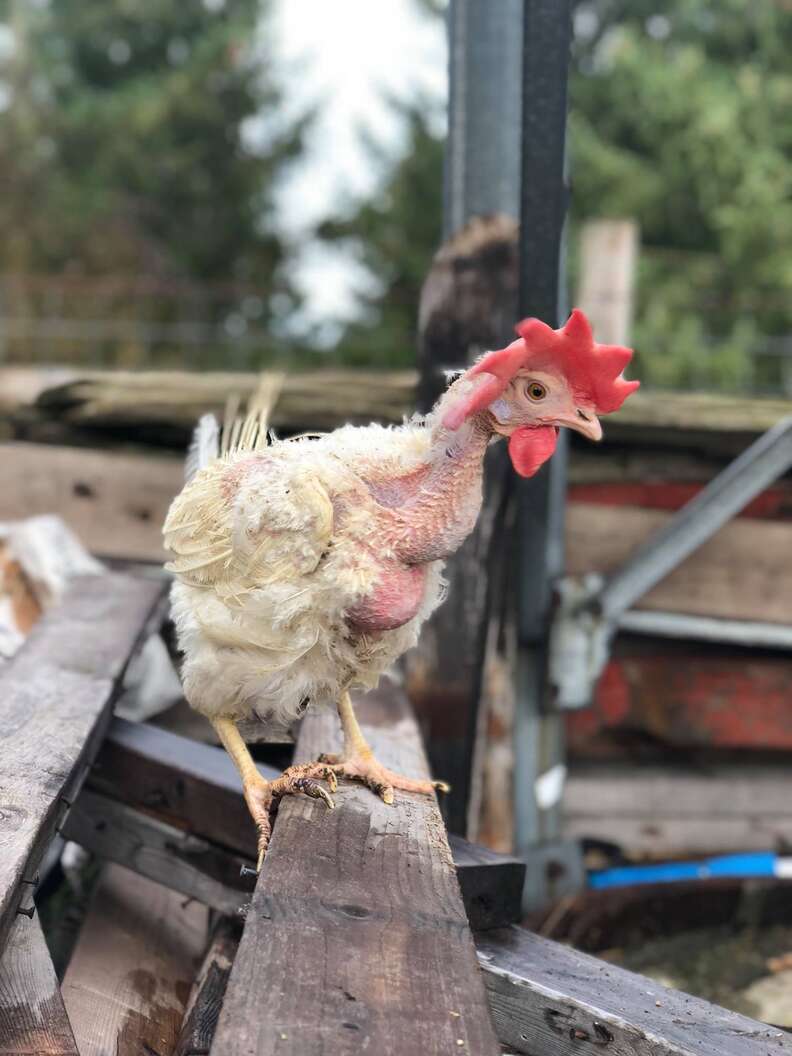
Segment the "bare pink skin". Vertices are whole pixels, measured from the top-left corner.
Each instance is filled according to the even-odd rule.
[[[366,482],[369,493],[374,501],[375,535],[396,553],[397,561],[383,561],[381,574],[373,590],[347,614],[347,623],[355,632],[368,633],[394,629],[415,618],[423,598],[426,564],[446,557],[457,549],[473,528],[480,510],[482,493],[483,458],[493,433],[490,416],[484,412],[474,418],[464,443],[460,444],[445,428],[437,432],[429,461],[419,471],[383,482]]]

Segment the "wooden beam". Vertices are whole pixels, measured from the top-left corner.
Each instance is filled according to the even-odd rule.
[[[522,899],[526,870],[525,863],[515,858],[466,841],[456,835],[449,835],[449,843],[456,868],[462,896],[469,924],[472,929],[478,931],[501,927],[522,920]]]
[[[639,750],[645,758],[667,756],[670,749],[684,752],[710,748],[779,752],[792,750],[792,657],[783,651],[737,650],[728,645],[707,645],[697,642],[620,638],[598,684],[593,706],[566,715],[567,744],[570,755],[579,759],[623,759]]]
[[[200,838],[106,797],[83,789],[70,810],[61,830],[64,837],[77,843],[98,857],[124,866],[137,873],[226,914],[235,914],[250,899],[254,884],[241,876],[242,868],[251,864],[249,860],[218,848]]]
[[[191,987],[208,940],[208,914],[205,907],[113,864],[104,868],[63,981],[63,996],[74,1030],[80,1056],[148,1056],[172,1053],[177,1041]]]
[[[492,1056],[498,1051],[440,813],[433,798],[398,793],[394,806],[386,806],[368,790],[345,783],[339,789],[334,812],[306,797],[290,797],[280,807],[274,835],[251,905],[229,983],[212,1050],[216,1056],[236,1056],[243,1053],[313,1056],[332,1051],[340,1054],[364,1051],[390,1056],[431,1056],[453,1052]],[[402,693],[390,686],[368,694],[358,706],[364,729],[380,759],[387,765],[419,777],[427,774],[427,767],[417,728]],[[297,761],[305,761],[339,745],[337,719],[328,713],[307,716],[298,740]]]
[[[696,773],[687,767],[619,765],[610,760],[600,763],[574,764],[566,781],[563,802],[564,835],[571,839],[590,837],[616,844],[637,857],[660,859],[753,850],[766,850],[792,843],[792,806],[789,799],[789,767],[781,764],[710,764]]]
[[[79,1056],[50,955],[37,917],[19,915],[12,926],[0,960],[0,1056]]]
[[[136,835],[142,838],[142,826],[150,822],[151,856],[159,860],[158,873],[143,872],[165,884],[181,875],[181,869],[171,873],[162,855],[180,839],[186,839],[183,829],[209,852],[224,848],[248,861],[254,853],[255,833],[242,793],[237,770],[225,750],[193,741],[156,727],[114,718],[89,776],[87,788],[104,802],[108,796],[134,809]],[[471,928],[500,927],[520,919],[524,863],[451,835],[450,846]],[[233,856],[234,867],[222,873],[226,887],[247,892],[251,887],[232,881],[239,870],[239,859]],[[113,846],[109,842],[105,852],[98,849],[97,838],[105,842],[105,836],[84,830],[81,838],[93,841],[96,852],[113,858]],[[168,837],[158,835],[157,825],[163,822],[176,827]],[[259,765],[260,772],[270,780],[279,775],[274,768]],[[199,870],[199,856],[184,853]],[[138,857],[145,853],[133,844],[129,848]],[[122,863],[136,869],[130,855]],[[146,853],[145,860],[151,864],[152,858]]]
[[[548,1056],[577,1056],[588,1051],[639,1056],[778,1056],[792,1053],[792,1037],[783,1031],[732,1012],[551,941],[515,927],[478,936],[477,948],[499,1040],[513,1053]]]
[[[232,965],[238,947],[240,929],[237,923],[227,918],[221,918],[215,929],[201,969],[192,989],[178,1041],[172,1056],[208,1056],[216,1028]]]
[[[17,911],[22,881],[32,879],[39,861],[67,806],[79,787],[100,740],[129,660],[147,633],[163,592],[163,585],[113,574],[107,574],[74,580],[61,603],[46,613],[34,628],[20,651],[0,671],[0,948]]]
[[[792,566],[787,558],[792,546],[792,525],[738,517],[723,527],[636,604],[637,608],[725,618],[784,623],[792,623]],[[637,546],[666,524],[672,515],[661,511],[627,507],[610,507],[589,503],[572,503],[567,509],[567,573],[574,576],[593,571],[607,573],[622,565]]]
[[[256,838],[255,829],[242,795],[239,775],[229,755],[221,748],[197,742],[151,725],[134,723],[116,717],[112,721],[88,779],[88,789],[155,815],[159,819],[248,858],[253,858]],[[274,779],[279,773],[273,768],[259,765],[259,770],[267,779]]]
[[[3,487],[0,491],[0,522],[57,512],[89,550],[97,555],[155,561],[164,560],[161,529],[170,503],[184,484],[183,458],[122,453],[82,448],[26,443],[0,443],[0,460],[3,466]]]

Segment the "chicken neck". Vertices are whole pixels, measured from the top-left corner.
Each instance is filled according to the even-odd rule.
[[[433,426],[430,446],[425,464],[407,476],[368,485],[373,497],[383,509],[380,521],[385,536],[400,561],[410,564],[421,564],[446,557],[456,550],[473,529],[481,507],[484,456],[493,433],[491,416],[486,411],[474,416],[454,433],[437,423]]]

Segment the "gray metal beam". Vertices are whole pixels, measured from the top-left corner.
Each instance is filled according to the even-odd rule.
[[[499,212],[516,217],[519,211],[520,189],[520,157],[522,17],[522,0],[452,0],[448,14],[450,82],[448,147],[446,155],[444,229],[446,239],[464,225],[471,216]]]
[[[637,550],[626,564],[607,580],[595,600],[596,607],[607,622],[617,622],[628,609],[768,486],[792,467],[792,418],[785,418],[752,444],[662,528]]]

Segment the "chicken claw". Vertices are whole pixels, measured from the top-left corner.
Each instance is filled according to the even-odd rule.
[[[338,790],[335,772],[326,764],[314,763],[297,765],[287,768],[276,781],[269,782],[258,773],[248,776],[243,783],[243,791],[247,805],[258,831],[258,843],[257,872],[260,872],[271,836],[273,819],[281,799],[286,795],[303,794],[314,799],[321,799],[329,810],[334,809],[335,804],[330,794],[312,778],[316,777],[326,780],[332,792]]]
[[[370,752],[361,751],[344,758],[336,755],[322,754],[317,762],[330,766],[336,776],[360,782],[370,789],[388,805],[394,804],[394,789],[423,794],[431,794],[435,791],[446,793],[450,791],[450,786],[442,781],[410,778],[394,772],[379,763]]]

